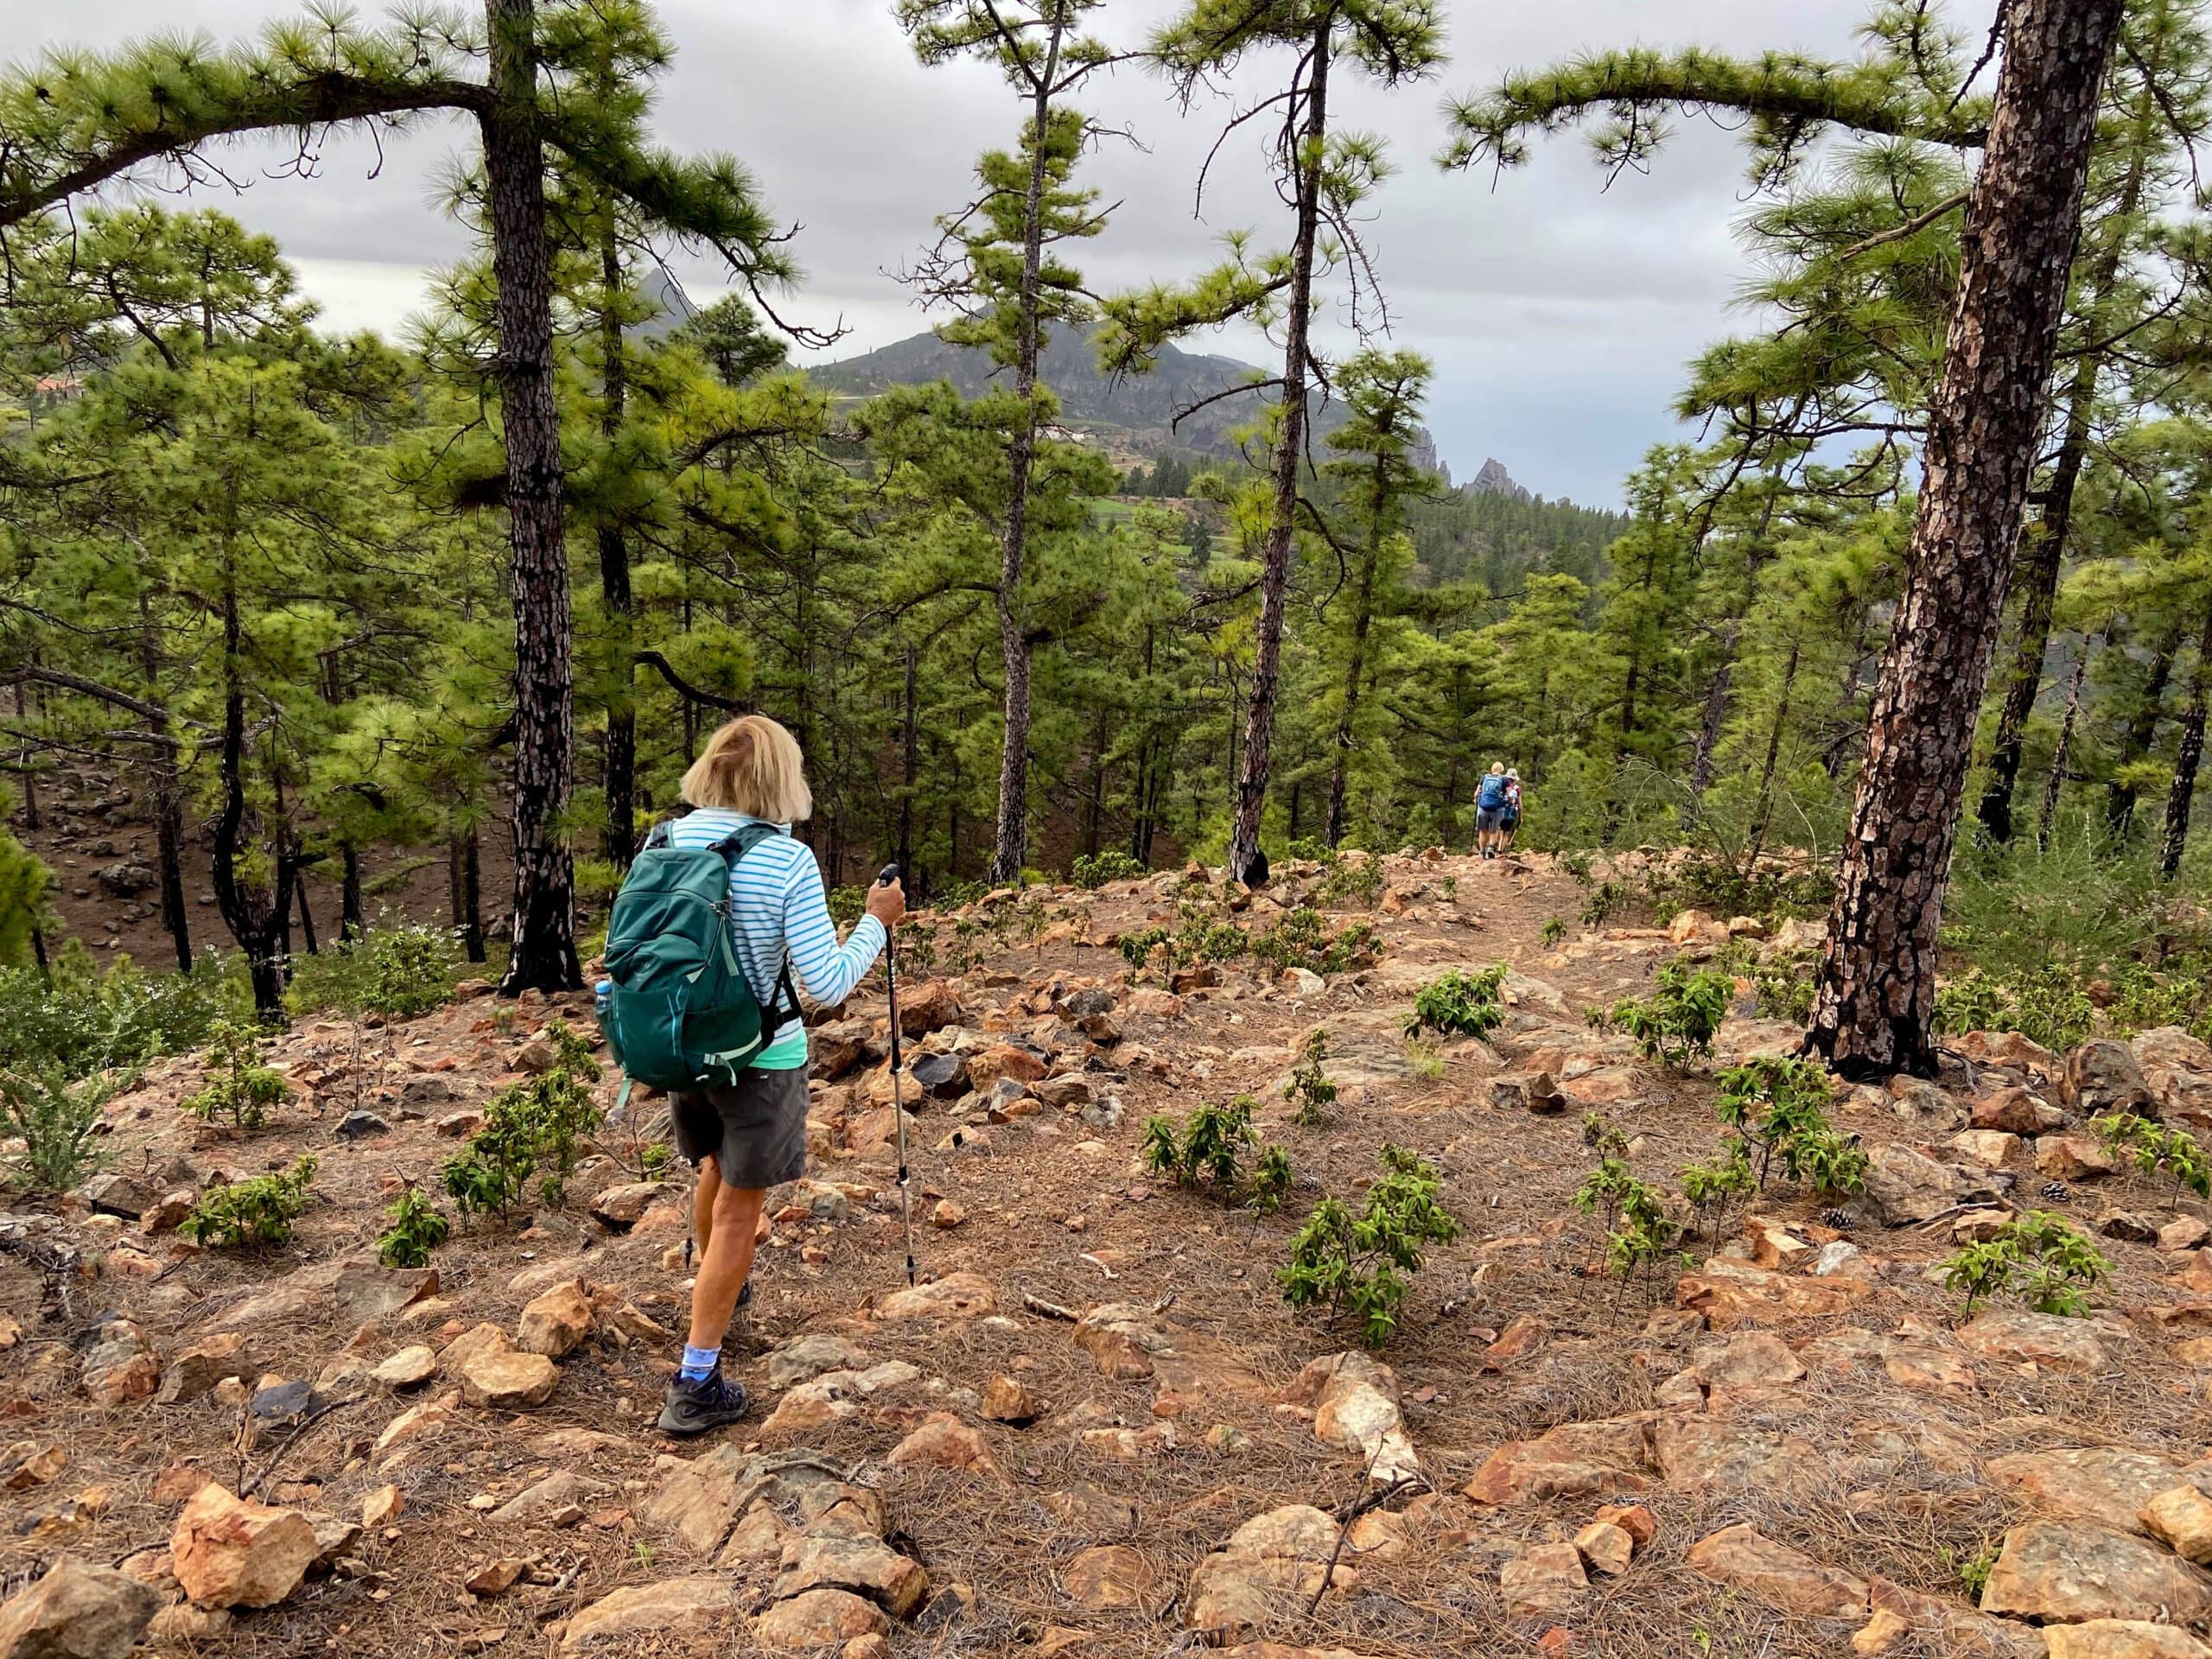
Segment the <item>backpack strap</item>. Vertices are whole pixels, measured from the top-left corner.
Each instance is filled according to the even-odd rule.
[[[650,830],[642,845],[642,850],[663,849],[670,846],[671,828],[674,819],[659,821]]]
[[[803,1010],[791,977],[788,951],[768,1002],[762,1007],[762,1031],[772,1034],[788,1021],[803,1019]],[[746,823],[710,849],[734,865],[761,842],[782,833],[778,826],[758,823]]]

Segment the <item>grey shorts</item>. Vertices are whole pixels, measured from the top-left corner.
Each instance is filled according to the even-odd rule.
[[[1499,808],[1478,808],[1477,815],[1477,832],[1485,834],[1497,832],[1505,827],[1503,823],[1505,809]]]
[[[808,1090],[806,1069],[755,1069],[746,1071],[734,1086],[676,1095],[671,1103],[672,1126],[680,1155],[695,1166],[713,1156],[723,1184],[742,1189],[764,1189],[799,1179],[805,1173]]]

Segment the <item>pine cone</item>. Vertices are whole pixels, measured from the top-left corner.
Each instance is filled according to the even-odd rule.
[[[2071,1191],[2064,1181],[2054,1179],[2044,1183],[2040,1191],[2040,1196],[2044,1200],[2053,1203],[2063,1204],[2071,1202]]]
[[[1840,1208],[1831,1207],[1821,1211],[1818,1219],[1822,1225],[1838,1231],[1849,1231],[1853,1226],[1853,1218],[1848,1211]]]

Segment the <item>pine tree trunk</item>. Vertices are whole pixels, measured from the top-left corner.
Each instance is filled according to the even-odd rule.
[[[41,829],[41,815],[35,772],[32,766],[30,741],[27,734],[19,742],[18,755],[19,774],[22,779],[22,820],[25,831],[35,832]],[[25,722],[27,715],[27,696],[24,683],[18,679],[14,689],[15,711],[20,723]]]
[[[1001,564],[995,597],[1003,661],[1003,735],[991,881],[1002,884],[1018,880],[1027,858],[1027,794],[1029,762],[1033,640],[1021,614],[1020,591],[1026,560],[1030,489],[1037,435],[1035,397],[1040,339],[1042,218],[1046,177],[1046,136],[1060,44],[1060,28],[1051,29],[1043,70],[1036,79],[1032,110],[1031,162],[1024,207],[1023,265],[1019,293],[1014,391],[1020,408],[1009,438],[1010,491],[1001,541]]]
[[[1958,298],[1947,337],[1943,372],[1930,408],[1923,481],[1902,593],[1870,716],[1867,748],[1818,976],[1808,1046],[1846,1074],[1935,1071],[1932,1024],[1941,910],[1961,812],[1975,717],[1986,680],[2039,434],[2096,120],[2099,89],[2124,0],[2012,0],[1992,130],[1967,211]]]
[[[265,1021],[282,1019],[283,987],[281,940],[289,905],[290,861],[279,853],[270,890],[257,887],[241,869],[238,862],[258,817],[250,805],[245,774],[247,744],[242,621],[235,587],[226,573],[218,600],[222,633],[223,715],[218,752],[222,803],[214,828],[211,874],[219,912],[245,957],[257,1012]]]
[[[910,640],[904,648],[903,714],[901,753],[901,787],[897,830],[898,861],[906,881],[918,883],[919,874],[913,864],[914,799],[918,785],[919,766],[919,736],[918,724],[918,649]]]
[[[1371,626],[1374,591],[1384,529],[1380,505],[1383,499],[1387,462],[1378,451],[1371,484],[1378,506],[1369,526],[1367,543],[1354,595],[1355,609],[1349,658],[1341,693],[1340,713],[1336,732],[1325,834],[1327,847],[1336,849],[1345,832],[1349,764],[1355,741],[1355,721],[1364,676],[1366,646]]]
[[[295,885],[295,898],[302,939],[307,953],[311,956],[319,954],[319,945],[306,882],[302,880],[296,880]]]
[[[1297,222],[1286,303],[1281,420],[1274,455],[1272,512],[1262,556],[1262,601],[1241,758],[1236,773],[1228,869],[1232,879],[1249,882],[1260,868],[1260,838],[1272,752],[1281,645],[1295,545],[1295,514],[1306,438],[1310,321],[1324,149],[1327,130],[1327,95],[1334,14],[1327,11],[1315,28],[1305,70],[1309,78],[1299,149],[1294,157]]]
[[[2127,722],[2116,760],[2114,781],[2108,785],[2106,809],[2107,833],[2115,839],[2125,839],[2132,831],[2138,793],[2135,785],[2120,779],[2128,768],[2148,754],[2164,711],[2164,696],[2183,638],[2179,626],[2169,623],[2157,639],[2137,708]]]
[[[1737,647],[1740,638],[1741,616],[1730,617],[1722,641],[1722,658],[1708,683],[1698,735],[1694,742],[1689,780],[1690,791],[1694,800],[1701,800],[1710,785],[1713,759],[1725,723]]]
[[[2164,817],[2160,865],[2163,877],[2170,882],[2177,875],[2185,849],[2193,806],[2194,790],[2203,750],[2209,700],[2212,700],[2212,613],[2209,613],[2199,640],[2197,660],[2192,673]]]
[[[1777,768],[1780,746],[1790,709],[1800,660],[1802,639],[1793,635],[1763,760],[1744,868],[1746,876],[1755,869],[1771,818],[1773,782]]]
[[[2012,799],[2022,760],[2024,733],[2038,693],[2076,488],[2087,457],[2100,375],[2109,348],[2085,352],[2076,364],[2066,396],[2066,424],[2039,522],[2013,579],[2021,594],[2019,629],[1990,755],[1990,773],[1977,811],[1993,839],[2005,842],[2013,833]],[[2136,99],[2131,122],[2129,157],[2109,222],[2119,228],[2085,275],[2083,309],[2092,332],[2100,326],[2099,306],[2118,281],[2126,245],[2124,226],[2139,208],[2158,113],[2153,82],[2154,62]]]
[[[340,918],[339,938],[342,947],[357,943],[365,932],[360,849],[348,842],[341,848]]]
[[[194,964],[182,880],[182,810],[176,747],[166,728],[162,733],[165,743],[153,757],[150,791],[156,843],[156,877],[162,923],[169,934],[180,973],[190,973]],[[160,677],[163,659],[159,634],[153,621],[145,590],[138,593],[140,670],[145,682],[148,702],[164,708]],[[25,768],[29,828],[36,828],[35,797],[28,793],[30,774]],[[24,691],[20,682],[15,690],[18,714],[22,713]]]
[[[574,938],[573,868],[562,824],[574,783],[571,624],[551,324],[552,283],[542,150],[536,122],[534,0],[486,0],[493,105],[480,118],[494,267],[516,643],[514,757],[512,780],[514,876],[511,957],[500,994],[577,989],[582,978]]]
[[[454,837],[448,849],[453,925],[460,934],[467,960],[474,964],[486,962],[486,935],[481,912],[480,842],[477,830],[473,826]]]
[[[636,619],[627,541],[620,526],[608,523],[598,529],[597,538],[612,688],[607,715],[603,851],[618,870],[628,868],[635,852],[636,720],[632,692]],[[611,446],[618,437],[626,412],[626,378],[622,324],[616,301],[625,280],[611,208],[600,249],[604,301],[599,319],[602,365],[601,436]]]
[[[2052,839],[2056,815],[2067,769],[2093,640],[2086,636],[2069,679],[2063,718],[2044,794],[2037,833],[2038,851],[2047,853]]]

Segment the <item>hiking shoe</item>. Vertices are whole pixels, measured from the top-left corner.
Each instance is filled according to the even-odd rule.
[[[658,1427],[664,1433],[682,1437],[697,1435],[742,1420],[749,1403],[742,1386],[725,1380],[718,1365],[703,1378],[688,1381],[679,1375],[671,1382]]]

